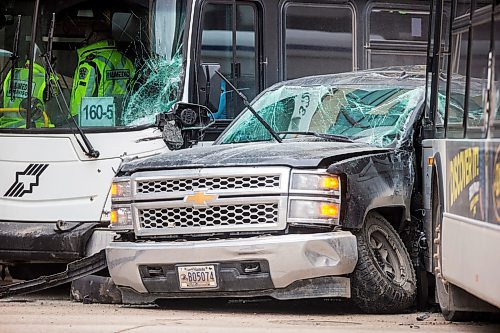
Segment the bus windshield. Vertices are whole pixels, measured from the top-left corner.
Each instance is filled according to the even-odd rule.
[[[423,86],[409,86],[371,85],[362,84],[356,85],[337,85],[333,80],[331,84],[312,85],[286,84],[276,89],[271,88],[258,97],[253,103],[253,107],[268,123],[277,133],[283,132],[284,139],[291,139],[304,135],[314,134],[321,137],[336,136],[359,142],[364,142],[378,146],[390,146],[405,129],[404,125],[409,115],[419,110],[423,102],[424,92]],[[224,144],[271,140],[271,135],[247,108],[219,139],[218,143]]]
[[[16,129],[37,128],[46,129],[69,128],[78,125],[83,128],[106,131],[153,124],[156,114],[168,111],[178,98],[180,82],[184,73],[182,47],[185,18],[185,2],[180,0],[72,1],[59,2],[42,1],[37,9],[33,0],[12,0],[0,4],[0,105],[0,129]],[[31,31],[37,31],[33,39]],[[37,13],[36,21],[32,18]]]

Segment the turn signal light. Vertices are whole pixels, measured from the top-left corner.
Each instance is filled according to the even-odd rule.
[[[110,223],[113,224],[117,224],[118,220],[118,213],[115,209],[111,210],[110,215]]]
[[[120,194],[119,187],[117,183],[113,183],[111,187],[111,195],[114,196],[118,196]]]
[[[331,218],[338,218],[339,216],[339,209],[337,204],[331,203],[322,203],[320,207],[320,212],[322,217]]]
[[[321,188],[329,190],[339,190],[339,184],[340,186],[339,179],[337,176],[327,176],[321,178]]]

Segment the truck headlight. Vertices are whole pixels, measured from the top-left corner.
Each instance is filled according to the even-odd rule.
[[[338,224],[340,209],[339,204],[336,202],[325,200],[310,200],[303,198],[299,199],[290,199],[288,222],[304,223],[308,223],[329,224],[334,225]]]
[[[110,215],[110,224],[111,228],[116,229],[132,229],[133,223],[131,207],[127,207],[123,206],[125,207],[112,207]]]
[[[122,199],[126,199],[130,198],[131,194],[131,182],[129,178],[115,178],[111,186],[111,197],[112,201],[114,201]]]
[[[311,224],[334,225],[339,225],[341,201],[341,178],[337,175],[328,173],[323,169],[318,170],[293,170],[291,174],[289,191],[290,195],[289,199],[288,222],[294,224]]]
[[[292,174],[291,183],[291,191],[297,190],[310,192],[311,191],[326,191],[330,192],[332,191],[336,192],[340,190],[340,178],[336,175],[325,174],[311,173],[301,173],[297,172]]]

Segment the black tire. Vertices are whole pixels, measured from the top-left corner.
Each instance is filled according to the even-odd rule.
[[[360,231],[356,234],[358,246],[358,261],[352,276],[352,298],[356,305],[362,310],[368,313],[396,313],[401,312],[413,305],[416,295],[416,280],[414,268],[407,250],[398,234],[385,218],[376,213],[369,213]]]

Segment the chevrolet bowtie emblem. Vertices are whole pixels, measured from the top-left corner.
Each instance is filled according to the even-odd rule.
[[[184,201],[188,203],[192,203],[195,206],[208,206],[208,203],[213,201],[217,199],[218,195],[212,195],[206,194],[203,192],[195,192],[195,194],[185,196]]]

